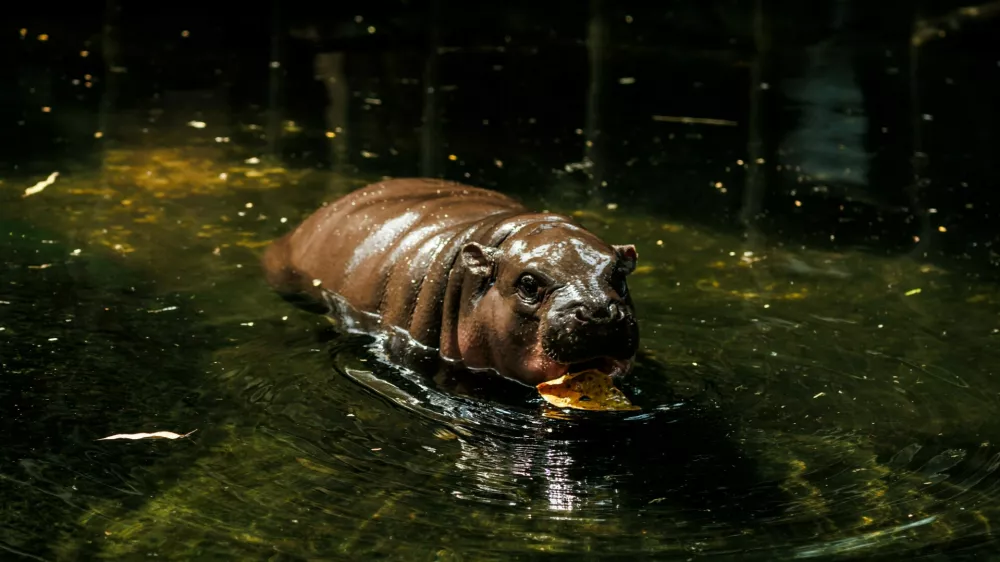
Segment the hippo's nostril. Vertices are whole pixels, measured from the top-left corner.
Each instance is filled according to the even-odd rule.
[[[610,302],[603,306],[595,303],[590,306],[581,304],[573,308],[572,317],[577,321],[581,323],[605,323],[619,321],[625,318],[625,312],[624,308],[620,303],[614,302]]]

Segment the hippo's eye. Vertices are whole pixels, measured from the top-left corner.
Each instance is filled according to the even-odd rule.
[[[526,301],[526,302],[533,303],[537,302],[540,296],[540,290],[541,286],[536,278],[530,274],[524,274],[517,280],[517,291],[520,297]]]

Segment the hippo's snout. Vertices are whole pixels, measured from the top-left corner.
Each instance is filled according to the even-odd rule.
[[[611,357],[617,359],[627,359],[633,357],[638,347],[638,325],[629,307],[624,303],[611,300],[599,305],[578,303],[549,315],[548,329],[544,333],[543,347],[552,358],[561,363],[573,363],[595,357]]]
[[[626,313],[624,305],[614,302],[610,302],[606,304],[594,306],[578,305],[574,310],[572,314],[575,320],[581,324],[593,323],[600,324],[623,321]]]

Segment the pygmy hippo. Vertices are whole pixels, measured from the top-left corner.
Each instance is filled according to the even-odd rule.
[[[334,297],[376,320],[379,331],[402,330],[421,345],[437,349],[442,358],[472,370],[488,369],[530,386],[589,368],[616,376],[630,371],[640,335],[625,277],[636,268],[637,254],[634,245],[610,245],[562,215],[531,212],[516,201],[497,192],[439,180],[423,179],[396,179],[369,185],[324,206],[267,249],[263,260],[268,282],[282,295],[304,307],[332,313]]]

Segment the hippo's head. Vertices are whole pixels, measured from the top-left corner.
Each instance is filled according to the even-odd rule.
[[[628,373],[637,349],[639,334],[626,278],[636,267],[637,253],[633,245],[611,246],[584,229],[563,221],[548,221],[527,226],[509,237],[497,249],[470,242],[462,249],[461,259],[477,288],[463,305],[458,327],[460,351],[470,367],[490,367],[505,375],[532,386],[570,373],[593,369],[612,375]]]

